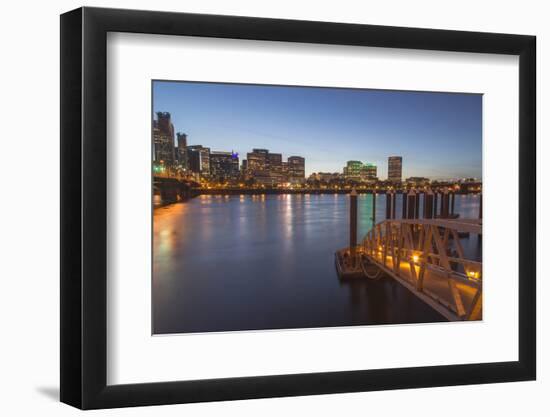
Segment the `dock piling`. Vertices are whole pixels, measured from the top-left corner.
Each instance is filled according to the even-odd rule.
[[[377,195],[376,194],[376,190],[373,190],[372,194],[373,198],[372,209],[372,227],[373,229],[376,223],[376,199]]]
[[[392,217],[392,195],[391,191],[387,191],[386,194],[386,219],[391,219]]]
[[[424,210],[423,216],[425,219],[429,219],[433,218],[433,212],[434,196],[433,192],[429,189],[424,193],[424,203],[423,212]]]
[[[356,254],[357,246],[357,193],[354,187],[350,194],[350,257],[354,265],[355,263]]]
[[[415,191],[415,217],[413,217],[417,219],[420,217],[419,214],[420,193],[420,192],[416,190]]]
[[[414,219],[415,217],[416,199],[416,195],[415,191],[411,189],[407,195],[407,214],[406,218],[410,219]]]
[[[449,193],[447,189],[445,189],[442,194],[441,197],[441,203],[440,218],[444,218],[445,219],[449,217]]]

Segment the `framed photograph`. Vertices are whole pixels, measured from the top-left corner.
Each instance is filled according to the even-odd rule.
[[[85,409],[534,380],[536,375],[535,40],[533,36],[96,8],[81,8],[61,15],[61,401]]]

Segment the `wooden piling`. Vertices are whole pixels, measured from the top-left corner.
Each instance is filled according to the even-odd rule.
[[[416,195],[415,191],[411,189],[407,195],[407,214],[406,218],[410,219],[414,219],[415,217],[415,212],[416,204],[415,199],[416,201]]]
[[[450,212],[451,216],[454,216],[455,212],[455,193],[453,190],[451,193],[451,200],[450,207],[451,205]]]
[[[440,218],[448,218],[449,216],[449,193],[447,189],[445,189],[441,196],[441,203]]]
[[[372,209],[372,215],[371,220],[372,218],[372,227],[373,229],[376,223],[376,199],[377,195],[376,190],[373,190],[372,194],[373,198]]]
[[[353,264],[355,264],[356,253],[357,247],[357,193],[354,187],[350,194],[350,254]]]
[[[419,191],[415,191],[415,217],[417,220],[420,216],[419,215],[419,210],[420,204],[419,206],[420,200],[420,193]]]
[[[386,219],[391,219],[392,213],[392,193],[389,191],[387,191],[386,194]]]
[[[433,217],[433,210],[434,196],[433,191],[429,190],[424,193],[424,198],[423,217],[426,219],[432,219]]]
[[[405,219],[407,218],[407,194],[406,190],[403,190],[402,193],[402,218]]]
[[[478,218],[481,219],[482,219],[482,206],[483,200],[481,192],[479,195],[480,202],[479,200],[479,209]]]
[[[481,219],[482,219],[482,208],[483,200],[481,192],[479,195],[479,209],[478,218]],[[478,234],[478,241],[481,242],[482,238],[482,233]]]

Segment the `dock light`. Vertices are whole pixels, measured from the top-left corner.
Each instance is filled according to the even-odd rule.
[[[418,255],[413,255],[413,260],[416,264],[417,263],[419,259]]]
[[[477,278],[478,276],[477,272],[473,271],[469,271],[468,274],[471,278]]]

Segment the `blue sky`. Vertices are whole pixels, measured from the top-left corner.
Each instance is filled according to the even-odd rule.
[[[387,157],[393,155],[403,156],[403,177],[423,176],[435,179],[470,177],[482,178],[482,95],[355,89],[300,87],[153,81],[153,111],[170,111],[176,132],[187,133],[189,145],[201,144],[217,151],[237,151],[242,159],[254,148],[266,148],[273,152],[282,153],[285,160],[288,156],[297,155],[306,157],[306,175],[315,172],[341,172],[347,160],[358,160],[377,164],[379,179],[387,178]]]

